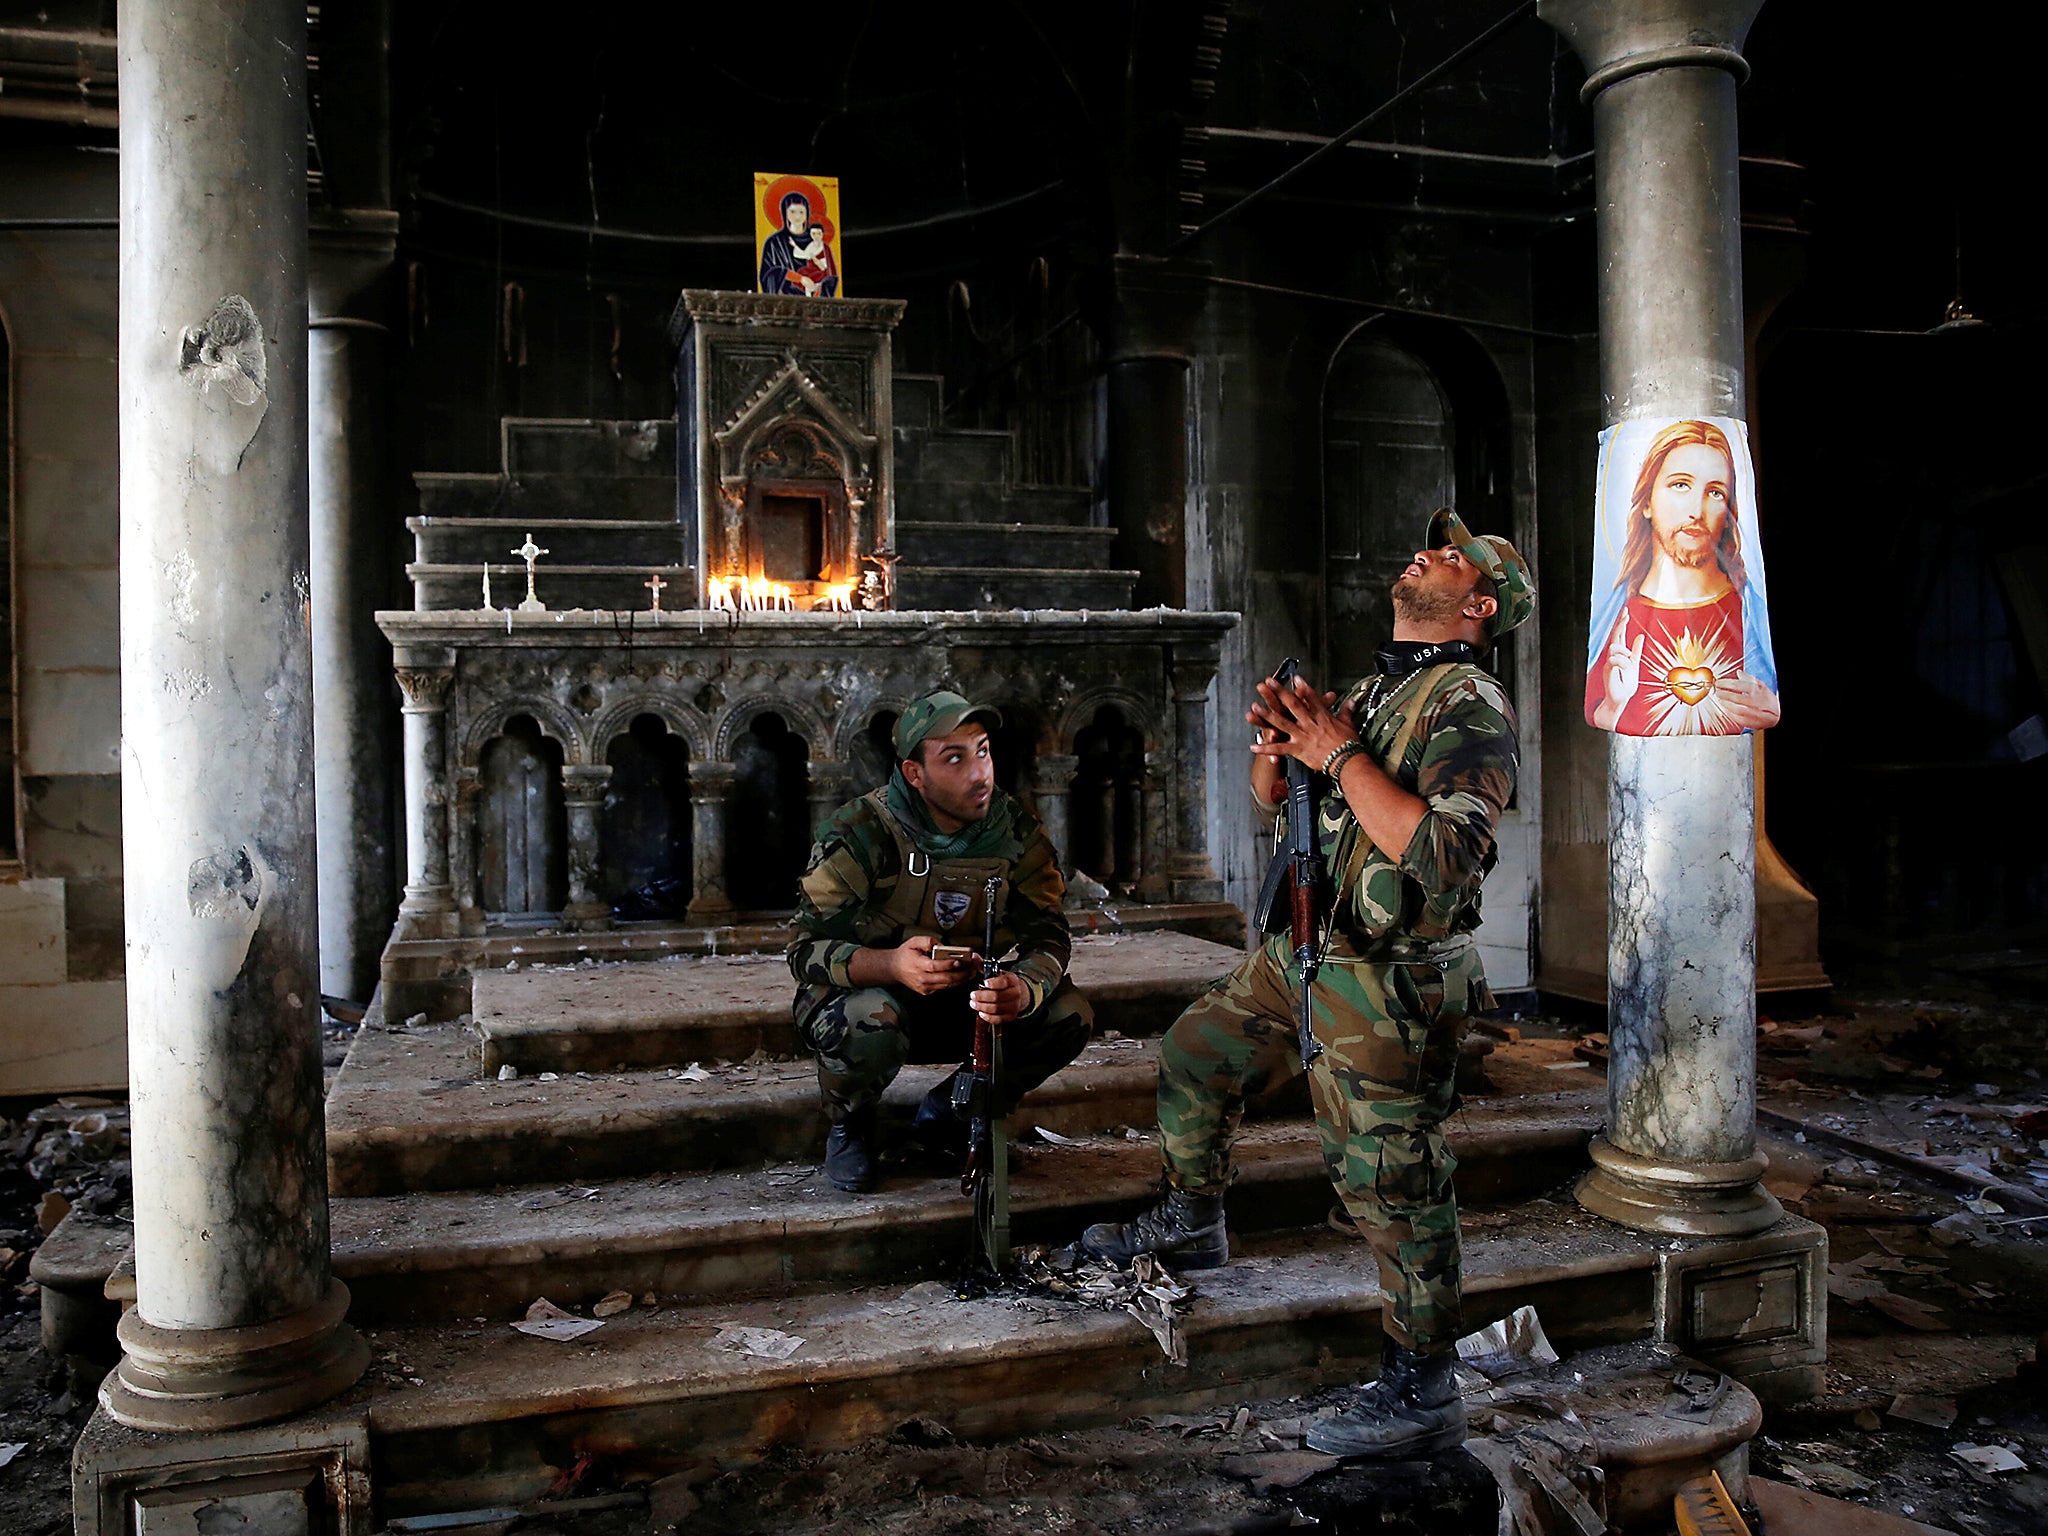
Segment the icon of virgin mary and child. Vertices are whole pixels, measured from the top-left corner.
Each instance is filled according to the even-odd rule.
[[[1602,485],[1604,535],[1596,543],[1594,612],[1590,629],[1585,710],[1591,725],[1633,736],[1729,735],[1772,726],[1780,719],[1778,684],[1770,637],[1761,554],[1737,498],[1755,484],[1740,423],[1693,420],[1621,423],[1604,434]],[[1635,445],[1651,432],[1624,508],[1618,498]]]
[[[761,293],[817,297],[836,297],[840,277],[831,247],[829,226],[815,215],[810,199],[803,191],[791,190],[781,197],[779,207],[782,226],[762,242],[759,287]]]

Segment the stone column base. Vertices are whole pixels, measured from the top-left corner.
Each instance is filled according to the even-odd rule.
[[[398,914],[393,937],[403,939],[437,939],[458,937],[459,923],[451,887],[441,886],[406,886]]]
[[[285,1417],[335,1396],[358,1380],[369,1362],[368,1347],[344,1320],[350,1300],[346,1285],[334,1279],[325,1298],[302,1312],[259,1325],[216,1329],[161,1328],[147,1323],[137,1309],[124,1313],[117,1328],[124,1356],[100,1386],[100,1402],[107,1412],[129,1428],[154,1431],[198,1431],[232,1429]]]
[[[1785,1217],[1765,1231],[1743,1239],[1673,1244],[1657,1253],[1654,1336],[1738,1379],[1766,1403],[1796,1402],[1821,1392],[1827,1334],[1827,1235],[1825,1229],[1801,1218]]]
[[[563,908],[562,916],[564,924],[573,931],[584,932],[606,930],[612,926],[612,911],[609,905],[600,901],[586,903],[569,903]]]
[[[1633,1230],[1691,1236],[1743,1236],[1770,1227],[1785,1216],[1780,1204],[1758,1182],[1769,1161],[1761,1153],[1737,1162],[1712,1163],[1651,1159],[1626,1152],[1599,1135],[1588,1146],[1595,1167],[1584,1176],[1575,1192],[1578,1202],[1589,1211]]]
[[[366,1412],[314,1413],[260,1428],[162,1437],[123,1427],[102,1408],[86,1426],[72,1457],[75,1536],[134,1536],[135,1532],[230,1529],[264,1532],[268,1536],[368,1536],[372,1529],[369,1431]]]

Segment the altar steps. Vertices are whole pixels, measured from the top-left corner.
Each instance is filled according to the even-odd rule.
[[[1089,527],[1094,498],[1090,488],[948,479],[910,479],[898,481],[897,500],[898,515],[907,522],[957,525],[986,523],[1052,525],[1074,528]]]
[[[650,607],[651,591],[644,583],[658,575],[667,592],[688,594],[694,591],[694,570],[670,562],[568,564],[551,562],[541,567],[536,579],[536,595],[548,610],[558,613],[580,610],[616,615],[622,629],[636,612]],[[416,563],[407,566],[417,611],[472,610],[482,606],[480,565]],[[501,611],[516,608],[526,595],[524,564],[501,566],[493,563],[493,606]],[[687,595],[663,606],[672,609],[691,600]],[[548,530],[537,526],[531,530],[539,541]]]
[[[419,472],[414,475],[421,515],[438,520],[511,519],[536,526],[614,521],[667,528],[671,535],[680,538],[672,463],[666,477],[563,473],[529,473],[516,478],[506,473]]]
[[[1011,569],[1037,567],[1108,573],[1115,530],[1062,523],[928,522],[899,519],[896,526],[899,547],[905,558],[927,566]]]
[[[648,567],[687,565],[675,525],[644,520],[595,518],[540,520],[503,516],[417,517],[406,520],[414,539],[417,566],[448,565],[466,568],[474,578],[486,559],[491,563],[496,599],[502,604],[508,591],[515,602],[524,592],[524,561],[511,553],[528,533],[548,552],[539,568],[551,576],[560,566],[621,565]]]
[[[890,1161],[876,1191],[856,1198],[831,1188],[813,1152],[808,1160],[719,1172],[609,1179],[582,1173],[549,1184],[335,1199],[332,1215],[336,1270],[351,1286],[358,1323],[518,1317],[536,1296],[581,1309],[616,1291],[699,1299],[774,1291],[815,1282],[846,1285],[952,1276],[970,1248],[972,1205],[958,1190],[958,1169]],[[1070,1145],[1020,1145],[1012,1150],[1012,1236],[1019,1244],[1065,1245],[1094,1221],[1123,1218],[1150,1201],[1160,1177],[1154,1138],[1078,1132]],[[1582,1168],[1595,1117],[1590,1107],[1542,1122],[1519,1110],[1467,1112],[1451,1130],[1466,1199],[1474,1211],[1557,1192]],[[1244,1137],[1232,1207],[1233,1228],[1250,1234],[1315,1226],[1333,1206],[1327,1172],[1312,1128],[1298,1120],[1262,1124]]]
[[[807,1061],[756,1061],[697,1069],[702,1079],[669,1070],[496,1079],[476,1077],[477,1043],[454,1024],[374,1032],[360,1043],[330,1094],[328,1143],[331,1189],[338,1195],[383,1195],[538,1182],[731,1169],[822,1157],[825,1128],[813,1066]],[[1100,1041],[1031,1096],[1026,1123],[1074,1136],[1152,1122],[1157,1059],[1151,1042]],[[907,1127],[915,1099],[946,1068],[908,1069],[884,1105],[885,1128],[895,1141]]]
[[[940,1283],[893,1278],[867,1287],[813,1288],[752,1301],[722,1298],[636,1307],[571,1343],[522,1336],[500,1312],[483,1323],[367,1329],[376,1365],[359,1394],[369,1410],[379,1501],[388,1512],[449,1510],[533,1499],[575,1467],[597,1487],[748,1461],[781,1444],[814,1450],[848,1447],[889,1434],[913,1418],[941,1424],[963,1439],[994,1440],[1299,1393],[1369,1375],[1379,1351],[1376,1269],[1361,1244],[1324,1230],[1241,1237],[1232,1265],[1191,1275],[1200,1300],[1184,1323],[1187,1366],[1169,1365],[1151,1333],[1123,1312],[1088,1312],[1010,1294],[959,1302]],[[1512,1211],[1512,1226],[1470,1235],[1464,1256],[1469,1320],[1475,1327],[1525,1304],[1537,1306],[1552,1342],[1566,1350],[1639,1338],[1650,1328],[1660,1276],[1660,1245],[1547,1201]],[[729,1328],[765,1329],[801,1341],[785,1360],[762,1358],[731,1348]],[[1739,1390],[1719,1450],[1732,1450],[1754,1433],[1755,1402]]]
[[[1110,611],[1128,608],[1138,572],[1124,571],[925,566],[904,563],[897,567],[897,607],[916,611],[997,609]]]

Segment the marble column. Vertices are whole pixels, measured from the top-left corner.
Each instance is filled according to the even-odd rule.
[[[121,0],[118,21],[122,109],[120,172],[120,387],[122,760],[136,1303],[118,1325],[123,1358],[101,1386],[101,1401],[118,1422],[152,1432],[230,1428],[287,1415],[337,1394],[362,1375],[368,1351],[344,1321],[349,1295],[330,1270],[319,1023],[307,470],[307,385],[305,7],[294,0]]]
[[[457,917],[457,932],[464,937],[481,937],[485,934],[486,920],[478,899],[477,834],[481,776],[479,768],[466,766],[456,770],[454,794],[449,823],[450,872]]]
[[[1209,739],[1206,719],[1209,693],[1219,659],[1214,651],[1204,655],[1175,656],[1170,669],[1177,738],[1177,783],[1174,849],[1168,864],[1169,896],[1174,902],[1217,902],[1223,899],[1222,881],[1216,875],[1208,850],[1208,803]]]
[[[373,614],[390,603],[391,531],[383,480],[385,342],[384,287],[395,245],[397,217],[386,210],[352,210],[324,215],[312,241],[308,358],[315,805],[320,851],[320,962],[323,991],[365,1000],[377,981],[379,956],[393,924],[396,888],[389,653]]]
[[[1734,1235],[1769,1227],[1783,1212],[1758,1182],[1766,1161],[1755,1151],[1755,838],[1752,743],[1746,736],[1648,739],[1612,736],[1609,743],[1609,1125],[1577,1197],[1589,1210],[1639,1230],[1705,1235]],[[1762,0],[1543,0],[1538,12],[1573,44],[1589,70],[1583,95],[1594,111],[1603,420],[1746,414],[1735,88],[1748,71],[1739,50]]]
[[[686,914],[693,921],[716,925],[730,920],[734,908],[725,886],[729,799],[737,776],[734,764],[714,761],[692,761],[688,766],[689,792],[692,811],[692,898]]]
[[[1191,331],[1207,295],[1205,264],[1122,254],[1114,260],[1105,362],[1106,482],[1110,518],[1116,532],[1114,556],[1119,567],[1139,572],[1132,607],[1187,607],[1186,505],[1188,481],[1188,385]]]
[[[1073,851],[1070,846],[1070,792],[1078,770],[1079,758],[1071,753],[1041,753],[1034,760],[1030,769],[1038,817],[1055,849],[1062,872],[1071,873],[1074,868]]]
[[[845,764],[815,761],[809,764],[809,774],[806,793],[810,832],[813,839],[819,826],[850,798],[850,768]]]
[[[396,677],[402,693],[407,879],[400,905],[396,937],[409,939],[454,937],[457,931],[455,904],[450,880],[448,850],[450,785],[446,730],[446,703],[453,679],[453,652],[445,649],[403,647],[396,652]]]
[[[611,907],[599,897],[597,890],[602,855],[599,814],[613,770],[610,765],[571,764],[563,768],[563,787],[566,815],[568,896],[563,915],[566,925],[581,932],[611,927]]]
[[[1136,899],[1149,905],[1169,900],[1170,888],[1166,869],[1168,789],[1173,780],[1170,758],[1164,753],[1147,751],[1144,757],[1144,769],[1141,784],[1141,871],[1136,890]]]

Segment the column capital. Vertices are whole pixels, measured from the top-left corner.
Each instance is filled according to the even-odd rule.
[[[1114,301],[1108,329],[1113,342],[1106,363],[1161,361],[1184,367],[1189,363],[1190,333],[1207,300],[1211,268],[1208,263],[1177,258],[1124,254],[1113,257],[1110,290]]]
[[[452,668],[401,666],[395,668],[395,676],[404,695],[403,713],[438,713],[444,710],[453,679]]]
[[[570,801],[600,801],[613,774],[613,767],[608,764],[571,764],[563,766],[562,773],[564,797]]]
[[[1580,99],[1589,103],[1611,84],[1638,74],[1672,67],[1703,67],[1723,69],[1742,82],[1750,70],[1740,50],[1764,0],[1539,0],[1538,15],[1570,42],[1589,72]]]
[[[1034,787],[1041,792],[1063,793],[1069,791],[1078,771],[1079,759],[1077,755],[1058,753],[1041,753],[1034,758],[1031,765],[1031,777]]]
[[[733,763],[707,760],[689,762],[687,769],[689,790],[692,800],[721,798],[728,792],[736,781],[736,767]]]

